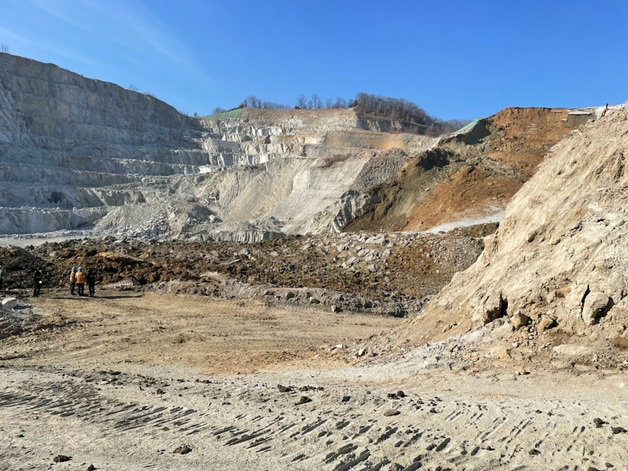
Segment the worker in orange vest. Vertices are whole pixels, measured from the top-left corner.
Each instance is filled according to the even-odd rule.
[[[77,267],[73,266],[71,270],[70,277],[70,291],[71,295],[74,295],[75,293],[76,277]]]
[[[76,283],[78,290],[78,295],[83,297],[84,293],[84,287],[86,279],[81,267],[78,267],[78,269],[76,273]]]

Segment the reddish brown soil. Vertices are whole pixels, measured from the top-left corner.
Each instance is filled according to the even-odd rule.
[[[465,166],[445,181],[437,185],[410,214],[404,226],[403,230],[423,231],[447,222],[453,219],[466,218],[479,218],[491,212],[492,208],[499,208],[504,207],[506,203],[521,187],[522,182],[515,178],[501,178],[489,176],[485,172],[474,167]]]
[[[532,176],[548,150],[570,130],[563,121],[567,114],[568,109],[536,108],[506,108],[487,119],[496,131],[486,140],[488,147],[488,157],[501,161],[524,173],[528,178]]]
[[[489,133],[484,139],[452,140],[445,140],[439,147],[412,158],[392,180],[372,190],[372,204],[364,214],[346,226],[347,231],[407,230],[412,231],[426,230],[444,223],[453,222],[462,218],[482,217],[487,214],[487,209],[496,210],[503,209],[512,196],[531,177],[551,146],[559,140],[570,130],[562,121],[568,110],[545,108],[506,108],[483,122]]]

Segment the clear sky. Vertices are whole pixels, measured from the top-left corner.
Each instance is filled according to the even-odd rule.
[[[264,100],[294,105],[299,94],[317,94],[322,98],[352,98],[359,91],[412,100],[431,114],[444,119],[485,117],[507,106],[581,107],[628,101],[628,0],[473,0],[357,1],[327,0],[0,0],[0,43],[7,45],[10,53],[52,63],[90,77],[149,92],[186,113],[208,114],[217,106],[234,107],[250,94]]]

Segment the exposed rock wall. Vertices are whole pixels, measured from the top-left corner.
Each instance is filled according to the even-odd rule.
[[[412,134],[385,134],[362,129],[353,110],[241,110],[202,119],[187,117],[154,97],[130,91],[110,83],[90,79],[49,64],[0,53],[0,209],[0,233],[11,234],[86,229],[95,233],[152,237],[194,236],[206,239],[258,240],[285,234],[335,230],[365,204],[364,192],[391,177],[412,154],[433,146],[436,139]]]
[[[198,166],[207,162],[207,155],[198,142],[200,127],[196,121],[180,114],[174,108],[151,96],[126,90],[114,84],[86,78],[53,65],[0,53],[0,183],[3,189],[0,199],[3,215],[0,232],[38,232],[72,228],[92,221],[95,214],[102,215],[103,211],[81,211],[82,208],[94,208],[107,205],[95,189],[117,184],[140,182],[145,175],[169,175],[195,172]]]

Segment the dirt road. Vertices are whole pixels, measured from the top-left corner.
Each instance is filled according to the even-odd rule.
[[[96,368],[106,363],[112,367],[129,366],[180,365],[205,374],[222,373],[248,373],[260,370],[293,368],[306,365],[335,366],[347,365],[343,356],[321,355],[337,345],[348,345],[399,324],[399,319],[375,316],[337,314],[316,309],[291,309],[270,307],[259,301],[224,301],[201,296],[107,291],[98,293],[96,298],[72,296],[59,292],[37,299],[36,310],[46,314],[39,323],[36,331],[3,340],[3,350],[20,356],[23,365],[69,365],[80,368]]]
[[[61,294],[39,300],[34,310],[45,314],[37,329],[1,340],[0,353],[0,470],[106,469],[331,469],[335,470],[452,469],[625,469],[628,456],[628,381],[625,372],[594,372],[577,376],[563,372],[522,375],[503,370],[472,375],[441,361],[443,354],[436,344],[407,354],[393,361],[347,367],[348,357],[319,348],[324,344],[349,343],[400,322],[394,319],[275,308],[187,295],[130,294],[109,292],[99,299],[71,298]]]

